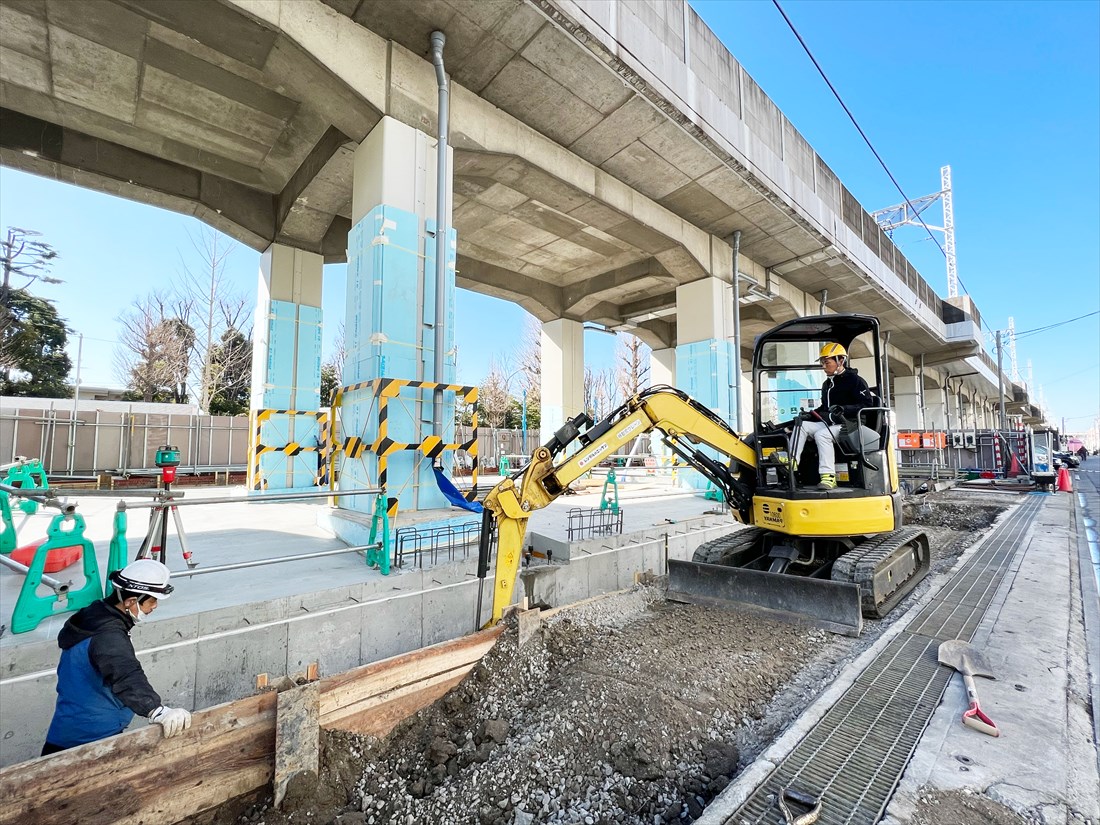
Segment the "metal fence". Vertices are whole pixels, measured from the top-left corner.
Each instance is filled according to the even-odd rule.
[[[473,520],[460,524],[426,528],[405,527],[397,529],[394,536],[393,560],[395,568],[412,567],[422,568],[426,565],[433,566],[442,561],[453,562],[460,559],[465,560],[478,551],[481,526],[480,520]],[[492,554],[496,542],[495,526],[489,549]]]
[[[623,530],[623,510],[618,508],[610,509],[588,508],[572,508],[568,511],[567,532],[568,541],[576,541],[599,536],[621,535]]]
[[[18,405],[19,399],[4,398],[0,410],[0,464],[9,463],[17,457],[38,458],[49,475],[93,475],[104,472],[122,475],[158,472],[154,462],[155,453],[160,446],[170,444],[179,448],[181,463],[178,472],[185,473],[219,470],[246,469],[250,436],[249,419],[245,416],[207,416],[188,414],[159,414],[135,411],[77,410],[74,422],[72,409],[23,407]]]

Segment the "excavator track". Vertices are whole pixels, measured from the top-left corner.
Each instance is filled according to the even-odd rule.
[[[833,564],[831,581],[857,584],[860,589],[862,614],[869,618],[882,618],[926,576],[930,569],[930,550],[927,536],[920,528],[908,527],[872,538],[840,556]]]

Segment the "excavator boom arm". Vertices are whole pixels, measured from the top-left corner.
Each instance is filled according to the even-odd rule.
[[[536,450],[529,466],[499,483],[487,496],[483,504],[494,516],[499,534],[491,624],[497,622],[512,599],[529,514],[546,506],[569,489],[569,485],[610,457],[636,437],[655,430],[661,432],[664,440],[678,455],[720,488],[741,520],[747,522],[753,490],[737,478],[741,468],[756,468],[756,451],[743,441],[726,423],[685,394],[670,387],[654,387],[634,397],[586,431],[579,429],[589,419],[579,416],[559,430],[551,441]],[[582,446],[573,455],[557,460],[571,443],[579,440]],[[702,447],[709,447],[728,460],[726,465],[703,452]]]

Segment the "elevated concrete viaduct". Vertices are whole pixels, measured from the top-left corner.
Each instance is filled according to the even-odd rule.
[[[875,313],[889,332],[888,354],[901,427],[941,424],[940,403],[968,404],[974,420],[988,420],[997,407],[997,366],[981,349],[980,315],[968,297],[942,300],[684,0],[387,0],[94,0],[0,0],[0,161],[7,165],[194,215],[265,254],[258,311],[254,408],[317,409],[321,264],[349,260],[349,295],[345,321],[352,353],[344,376],[453,382],[450,329],[436,345],[424,300],[434,287],[434,161],[438,83],[427,51],[431,31],[446,33],[444,58],[450,81],[450,222],[456,234],[444,294],[456,285],[519,303],[544,323],[543,416],[547,427],[580,411],[584,322],[632,332],[654,348],[654,377],[677,383],[730,420],[735,395],[723,377],[746,367],[753,336],[779,321],[827,310]],[[392,329],[370,313],[408,300],[418,323]],[[733,352],[733,239],[737,244],[741,349]],[[409,456],[409,507],[431,507]],[[1004,381],[1013,409],[1035,413],[1022,389]],[[349,421],[368,430],[366,398],[352,401]],[[416,442],[430,433],[414,415],[400,437]],[[447,351],[443,374],[435,375],[429,356],[437,345]],[[383,270],[390,283],[375,297],[366,295]],[[290,469],[283,482],[296,487],[307,474]],[[286,432],[300,442],[309,435],[289,420]]]

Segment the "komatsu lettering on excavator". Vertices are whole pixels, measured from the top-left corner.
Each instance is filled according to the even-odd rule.
[[[490,534],[495,520],[498,538],[491,623],[495,623],[512,600],[529,516],[567,491],[569,486],[642,433],[657,432],[670,450],[722,492],[733,516],[745,526],[697,548],[692,561],[669,559],[667,597],[672,600],[743,607],[787,620],[804,621],[849,635],[860,634],[864,617],[881,618],[920,582],[929,570],[929,542],[922,530],[903,527],[891,409],[879,399],[883,379],[878,319],[867,315],[845,314],[800,318],[778,325],[756,339],[752,361],[753,429],[740,435],[712,411],[671,386],[655,386],[640,392],[595,424],[584,413],[567,422],[533,455],[530,463],[502,481],[486,496],[479,576],[488,575]],[[865,404],[839,412],[833,407],[827,444],[834,453],[836,487],[818,483],[818,441],[806,437],[802,456],[789,455],[805,422],[821,415],[822,393],[819,353],[826,344],[840,345],[847,354],[846,369],[862,371],[870,390]]]

